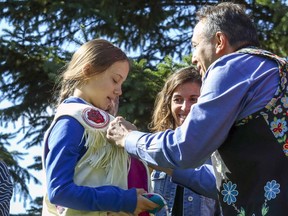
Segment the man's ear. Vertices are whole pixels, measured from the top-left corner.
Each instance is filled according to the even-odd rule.
[[[222,54],[227,48],[227,47],[229,44],[227,36],[222,32],[218,31],[220,32],[216,32],[215,36],[216,42],[215,44],[216,54]]]
[[[89,77],[91,74],[91,66],[88,62],[82,69],[83,74],[87,77]]]

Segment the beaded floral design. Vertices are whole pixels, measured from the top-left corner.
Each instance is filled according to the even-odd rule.
[[[279,70],[280,77],[280,81],[279,86],[274,96],[264,109],[254,114],[250,115],[236,123],[235,126],[241,126],[247,124],[250,120],[262,117],[266,122],[274,136],[277,141],[283,150],[284,154],[288,157],[288,139],[287,135],[288,127],[287,123],[288,117],[288,84],[287,80],[288,66],[288,62],[283,58],[281,58],[267,51],[253,48],[246,48],[241,50],[238,52],[245,53],[256,54],[268,57],[277,61]],[[237,196],[242,192],[237,190],[237,184],[230,181],[224,176],[222,177],[227,180],[222,184],[222,189],[221,193],[223,201],[226,204],[233,207],[237,213],[237,216],[246,216],[246,212],[243,206],[237,207]],[[280,185],[275,179],[267,181],[263,188],[264,203],[258,208],[261,208],[261,216],[268,215],[269,209],[269,201],[276,199],[278,194],[281,192]],[[255,211],[251,216],[256,216]],[[249,212],[249,216],[251,215]]]
[[[280,75],[280,80],[279,87],[276,92],[275,95],[262,111],[249,116],[243,119],[236,123],[236,126],[244,125],[252,119],[258,118],[258,117],[262,116],[265,120],[277,141],[283,149],[284,154],[288,157],[288,140],[286,135],[288,128],[287,122],[288,116],[288,87],[287,83],[288,63],[285,59],[278,56],[265,50],[250,48],[240,49],[239,53],[240,52],[261,55],[277,61]]]
[[[222,189],[221,193],[223,196],[223,202],[227,203],[227,205],[231,205],[238,212],[237,216],[246,216],[246,213],[244,208],[242,207],[238,208],[236,204],[237,202],[237,197],[239,193],[237,189],[237,184],[234,184],[230,181],[227,182],[223,184],[223,191]],[[278,196],[276,195],[280,193],[280,184],[279,184],[274,180],[270,181],[268,181],[264,187],[264,194],[265,200],[262,206],[261,211],[261,216],[266,216],[269,211],[269,207],[268,202],[276,198]],[[256,216],[255,212],[254,214],[253,212],[252,216]]]

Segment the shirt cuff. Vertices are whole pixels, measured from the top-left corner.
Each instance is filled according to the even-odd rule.
[[[132,131],[128,133],[125,138],[125,148],[128,153],[133,155],[136,156],[137,156],[138,149],[137,145],[139,140],[142,136],[146,134],[146,133],[138,131]]]

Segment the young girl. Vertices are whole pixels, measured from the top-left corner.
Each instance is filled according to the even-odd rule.
[[[46,176],[46,190],[43,205],[43,215],[78,215],[128,215],[132,213],[137,215],[141,212],[154,208],[158,206],[141,195],[148,190],[148,170],[144,164],[135,159],[131,160],[127,153],[121,148],[110,144],[106,138],[106,130],[110,121],[114,118],[110,113],[114,115],[117,108],[117,101],[122,92],[121,86],[126,79],[130,68],[129,61],[124,52],[106,40],[100,39],[95,39],[84,44],[76,51],[62,76],[61,87],[58,106],[54,119],[44,138],[44,146],[43,165]]]

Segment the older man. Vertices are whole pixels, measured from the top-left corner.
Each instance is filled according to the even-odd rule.
[[[190,112],[182,126],[175,129],[153,134],[132,131],[132,126],[120,116],[111,123],[107,136],[117,144],[124,146],[128,152],[149,162],[160,166],[185,168],[198,166],[213,153],[213,164],[216,174],[218,194],[224,216],[239,215],[261,215],[282,216],[287,215],[288,209],[288,168],[288,138],[287,134],[288,104],[287,61],[267,51],[259,49],[259,44],[255,27],[241,6],[227,1],[214,6],[204,6],[197,14],[199,21],[195,27],[192,39],[193,53],[192,61],[203,74],[203,84],[198,103],[192,106]]]

